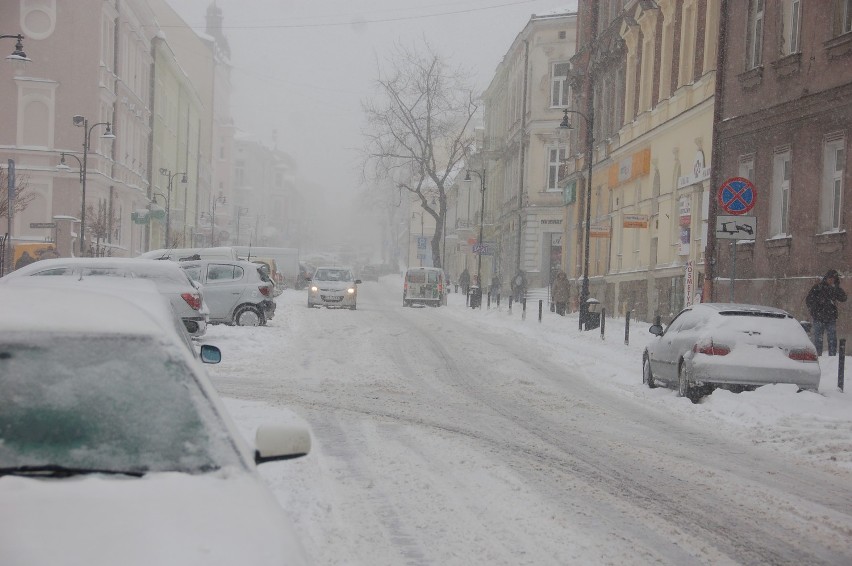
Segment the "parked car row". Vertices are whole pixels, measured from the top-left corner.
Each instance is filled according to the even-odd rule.
[[[38,261],[0,278],[1,283],[27,277],[62,276],[79,278],[102,277],[115,277],[152,280],[163,294],[170,299],[175,310],[183,321],[189,334],[196,338],[205,334],[207,323],[246,326],[264,325],[275,315],[274,284],[262,265],[242,260],[219,259],[176,261],[159,261],[152,259],[126,258],[58,258]]]

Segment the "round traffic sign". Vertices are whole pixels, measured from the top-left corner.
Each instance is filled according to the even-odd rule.
[[[718,191],[718,202],[721,207],[727,214],[736,215],[742,215],[748,213],[755,206],[756,189],[752,182],[745,178],[741,177],[734,177],[726,180],[720,187]]]

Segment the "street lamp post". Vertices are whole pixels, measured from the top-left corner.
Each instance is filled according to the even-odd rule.
[[[481,274],[481,269],[483,246],[484,209],[485,201],[486,182],[485,181],[485,169],[481,173],[474,170],[467,170],[466,173],[465,181],[469,183],[472,181],[470,175],[473,174],[480,178],[480,182],[481,200],[479,234],[477,243],[478,247],[477,258],[477,278],[480,289],[480,293],[483,286]]]
[[[81,218],[79,255],[84,256],[86,252],[85,239],[86,217],[86,192],[87,170],[87,157],[90,147],[91,132],[97,126],[106,125],[105,131],[101,136],[102,139],[107,139],[114,140],[115,136],[111,127],[111,122],[100,122],[89,126],[86,118],[76,114],[73,118],[73,122],[75,126],[82,127],[84,131],[83,152],[83,157],[82,161],[73,154],[65,152],[61,153],[61,159],[60,164],[55,167],[61,171],[67,171],[71,169],[65,163],[65,156],[69,155],[75,157],[80,165],[80,181],[82,186],[81,205],[82,203]]]
[[[240,219],[242,215],[246,215],[250,210],[246,207],[238,207],[237,210],[236,238],[236,245],[240,246],[239,245],[240,237]]]
[[[426,255],[420,253],[419,243],[424,237],[424,225],[423,212],[412,212],[412,219],[417,215],[421,216],[420,217],[421,230],[420,231],[420,238],[418,241],[418,256],[420,267],[424,266],[423,265],[423,255]],[[410,260],[409,265],[410,267]]]
[[[217,203],[226,204],[226,196],[220,196],[213,199],[212,205],[211,222],[211,247],[215,247],[216,245],[215,231],[216,217],[216,207]]]
[[[164,198],[166,202],[166,216],[165,239],[165,248],[171,248],[172,246],[170,238],[171,233],[170,228],[170,207],[173,182],[174,178],[178,175],[182,175],[181,183],[187,184],[188,181],[186,172],[178,172],[172,173],[168,168],[160,168],[159,171],[162,176],[168,176],[167,195],[163,195],[160,193],[154,193],[155,196],[160,196]]]
[[[580,115],[586,122],[586,154],[587,170],[585,204],[584,253],[584,260],[583,277],[581,285],[579,327],[582,331],[588,315],[589,282],[590,242],[590,223],[592,184],[594,139],[593,138],[594,116],[594,106],[591,104],[588,116],[578,111],[564,109],[564,115],[560,125],[560,129],[573,129],[568,117],[568,113]]]

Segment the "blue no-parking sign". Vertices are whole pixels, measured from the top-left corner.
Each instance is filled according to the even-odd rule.
[[[742,215],[751,211],[755,204],[756,190],[752,182],[745,178],[741,177],[734,177],[726,180],[720,187],[718,191],[717,198],[719,205],[727,214],[734,215]]]

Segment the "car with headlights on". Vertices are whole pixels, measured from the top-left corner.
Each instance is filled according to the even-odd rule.
[[[795,384],[802,390],[818,390],[821,373],[816,351],[801,324],[785,310],[765,306],[729,303],[704,303],[687,307],[674,318],[665,330],[658,324],[652,325],[648,330],[657,337],[647,345],[643,354],[643,382],[651,388],[661,385],[675,388],[679,395],[695,402],[715,388],[722,388],[734,391],[750,390],[766,384],[785,383]]]
[[[257,471],[256,464],[299,457],[311,450],[308,426],[285,422],[260,425],[252,448],[234,426],[201,363],[217,363],[222,357],[217,347],[204,344],[196,358],[161,321],[139,305],[115,295],[79,289],[53,293],[11,285],[0,291],[0,464],[0,563],[13,564],[232,565],[306,564],[306,558],[291,522]]]
[[[246,260],[209,259],[182,261],[177,264],[192,280],[200,283],[210,310],[209,319],[212,324],[226,324],[240,326],[259,326],[266,325],[267,321],[273,318],[276,308],[274,300],[274,284],[263,266]]]
[[[153,281],[160,293],[167,297],[182,320],[189,334],[194,338],[199,338],[205,334],[208,322],[209,308],[199,287],[173,262],[133,258],[82,257],[80,258],[57,258],[41,260],[18,269],[0,278],[0,284],[26,277],[45,277],[64,276],[80,278],[101,277],[133,278]]]
[[[357,289],[362,280],[354,278],[352,269],[345,267],[339,267],[329,266],[327,267],[317,267],[309,283],[307,306],[311,308],[318,306],[322,306],[334,308],[347,308],[356,311],[357,303]]]

